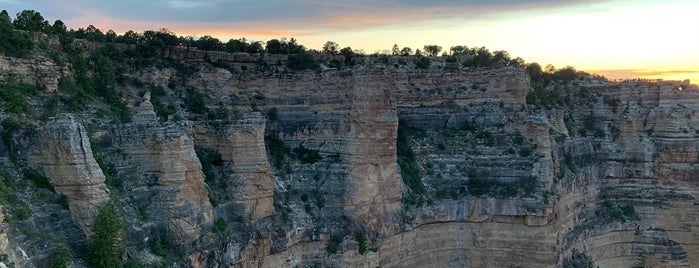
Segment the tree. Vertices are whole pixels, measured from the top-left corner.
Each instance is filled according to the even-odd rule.
[[[452,55],[463,55],[468,53],[468,46],[458,45],[456,46],[452,46],[450,49]]]
[[[249,44],[250,45],[246,48],[246,52],[251,53],[264,53],[265,51],[264,47],[263,49],[263,44],[261,41],[257,41]]]
[[[524,67],[525,65],[525,60],[520,57],[516,57],[510,61],[510,64],[515,67]]]
[[[73,254],[71,249],[65,241],[59,241],[50,256],[51,262],[51,268],[67,268],[72,266],[73,260]]]
[[[225,51],[229,52],[230,53],[241,52],[245,52],[246,51],[248,46],[249,46],[245,38],[242,38],[238,39],[230,39],[225,45]]]
[[[38,32],[44,32],[49,26],[48,21],[46,21],[40,13],[33,10],[24,10],[16,15],[17,16],[13,22],[15,28],[17,29]]]
[[[405,47],[401,49],[400,54],[402,56],[409,56],[413,54],[411,53],[413,53],[411,48],[409,47]]]
[[[318,68],[317,62],[313,56],[304,51],[303,52],[294,54],[288,56],[287,61],[287,67],[288,67],[294,70],[314,69]]]
[[[338,52],[339,45],[336,42],[332,41],[327,41],[323,46],[323,51],[324,53],[333,55],[338,54],[339,50]]]
[[[132,30],[128,30],[122,35],[117,37],[116,41],[120,43],[131,44],[136,44],[142,37],[141,35],[137,33]]]
[[[354,53],[351,47],[345,47],[340,50],[340,54],[344,56],[344,62],[346,66],[353,65],[354,63],[353,59]]]
[[[288,53],[291,54],[296,53],[300,53],[305,51],[305,47],[302,45],[298,44],[297,40],[295,38],[291,38],[288,42],[287,45],[288,49]]]
[[[276,39],[271,39],[266,42],[265,49],[267,53],[274,54],[285,54],[284,52],[283,44],[280,40]]]
[[[545,67],[545,72],[551,74],[555,72],[556,70],[555,66],[552,64],[547,64]]]
[[[123,257],[125,250],[123,243],[123,237],[124,221],[122,216],[114,204],[111,202],[101,208],[95,220],[93,227],[93,231],[92,242],[90,242],[88,260],[90,265],[94,267],[122,267],[123,263]]]
[[[105,37],[103,33],[97,28],[93,25],[89,25],[85,30],[85,39],[92,41],[100,42],[104,42],[105,41]]]
[[[437,56],[442,49],[442,47],[437,45],[426,45],[424,46],[423,47],[424,51],[426,52],[428,56]]]
[[[529,75],[532,82],[539,81],[540,81],[543,76],[543,72],[541,67],[538,63],[534,62],[529,64],[525,67],[525,72]]]
[[[108,42],[114,42],[118,36],[113,30],[109,29],[105,35],[105,41]]]
[[[8,56],[19,57],[24,57],[30,53],[34,45],[29,34],[25,32],[13,30],[12,24],[1,21],[5,19],[0,19],[0,54],[4,54]],[[1,14],[0,12],[0,16],[4,16]]]
[[[12,22],[10,17],[7,11],[3,9],[4,10],[0,11],[0,27],[9,26],[11,27],[12,26]]]
[[[67,29],[67,28],[64,23],[60,20],[55,20],[53,24],[49,30],[51,32],[49,33],[62,35],[66,33]]]
[[[201,37],[196,41],[196,45],[197,49],[201,50],[214,51],[218,51],[223,50],[223,45],[220,40],[211,36],[207,35]]]
[[[391,54],[395,56],[400,55],[400,50],[397,44],[394,44],[391,51]]]

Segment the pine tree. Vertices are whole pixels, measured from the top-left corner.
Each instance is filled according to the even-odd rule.
[[[59,241],[51,254],[51,267],[56,268],[64,268],[71,267],[73,262],[73,254],[71,249],[65,241]]]
[[[121,214],[112,202],[101,208],[94,223],[93,229],[94,233],[92,237],[92,242],[89,249],[89,262],[92,267],[108,268],[119,267],[123,266],[123,256],[125,249],[123,243],[124,220]]]

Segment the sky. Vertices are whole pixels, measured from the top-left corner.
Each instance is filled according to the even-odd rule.
[[[139,31],[166,28],[180,35],[199,37],[209,34],[225,42],[231,38],[245,38],[252,41],[264,41],[274,38],[295,38],[308,48],[320,49],[325,42],[331,40],[343,47],[349,46],[370,53],[391,49],[393,45],[421,50],[424,45],[437,44],[448,50],[450,46],[486,47],[492,51],[506,50],[514,57],[522,57],[527,62],[537,62],[544,66],[550,63],[559,68],[569,65],[581,70],[605,75],[609,78],[663,78],[667,80],[691,79],[694,84],[699,83],[699,2],[694,0],[476,0],[268,0],[68,0],[0,0],[0,9],[5,9],[13,16],[22,10],[31,9],[40,12],[50,23],[59,18],[70,28],[85,28],[91,24],[105,31],[111,29],[119,33],[129,30]]]

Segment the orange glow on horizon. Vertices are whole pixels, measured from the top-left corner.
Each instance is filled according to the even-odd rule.
[[[689,79],[690,83],[699,85],[699,71],[691,70],[626,70],[620,69],[618,70],[589,70],[590,73],[602,75],[611,80],[636,79],[636,78],[643,79],[648,79],[655,80],[659,79],[667,81],[683,81]]]

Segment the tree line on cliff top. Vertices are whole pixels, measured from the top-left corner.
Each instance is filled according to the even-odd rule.
[[[245,38],[231,39],[225,42],[208,35],[197,38],[190,36],[179,36],[165,28],[157,30],[147,30],[140,33],[130,30],[120,35],[110,29],[104,32],[93,25],[76,29],[68,29],[63,21],[57,19],[51,25],[38,11],[26,10],[19,12],[13,21],[6,10],[1,10],[0,15],[0,54],[19,57],[25,57],[33,50],[30,32],[38,32],[59,36],[62,40],[83,39],[96,42],[128,44],[137,46],[137,56],[148,58],[161,55],[168,47],[181,47],[209,51],[281,54],[295,55],[290,60],[292,69],[310,69],[317,68],[317,64],[306,53],[310,51],[294,38],[286,38],[272,39],[265,42],[259,41],[250,41]],[[416,68],[427,68],[430,64],[428,57],[444,56],[448,64],[461,63],[463,67],[480,67],[497,68],[509,66],[518,67],[527,67],[527,72],[535,83],[539,83],[543,79],[548,79],[568,81],[574,80],[587,73],[577,71],[570,66],[557,70],[550,64],[544,69],[537,63],[526,64],[521,57],[512,58],[507,51],[501,50],[492,52],[484,47],[468,47],[464,45],[451,46],[446,52],[439,45],[425,45],[421,50],[395,45],[389,50],[378,51],[373,55],[416,56]],[[346,65],[353,65],[353,57],[367,55],[363,50],[354,50],[349,46],[342,48],[335,41],[327,41],[318,53],[344,56]]]

